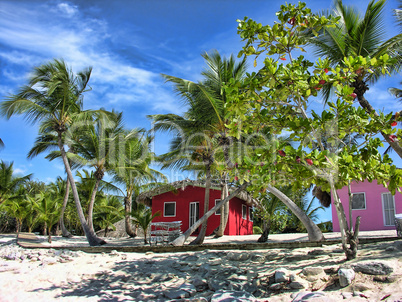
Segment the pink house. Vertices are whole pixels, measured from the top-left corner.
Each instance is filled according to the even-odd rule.
[[[386,230],[391,230],[395,229],[395,215],[402,213],[402,194],[397,191],[394,197],[383,185],[379,184],[375,181],[371,182],[366,181],[362,182],[352,182],[351,186],[351,190],[353,194],[352,211],[352,218],[354,223],[357,216],[361,216],[360,231]],[[337,191],[345,211],[347,219],[349,220],[349,201],[348,188],[345,187]],[[333,232],[340,232],[339,222],[336,211],[334,206],[332,206],[332,210]]]

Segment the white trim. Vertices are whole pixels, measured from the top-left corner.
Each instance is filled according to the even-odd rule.
[[[253,207],[249,207],[249,221],[253,222],[251,221],[253,221],[253,217],[251,216],[252,214]]]
[[[367,205],[366,194],[365,192],[352,192],[353,195],[358,194],[363,194],[364,196],[364,206],[366,207],[359,209],[354,209],[352,208],[352,211],[362,210],[366,210],[367,209]],[[353,207],[353,202],[352,203],[352,207]],[[353,200],[353,196],[352,199]]]
[[[393,205],[394,215],[391,216],[394,217],[395,217],[396,212],[395,211],[395,199],[393,195],[389,192],[385,192],[381,193],[382,208],[383,214],[383,220],[384,226],[394,226],[394,221],[395,220],[391,219],[391,224],[389,225],[386,224],[385,211],[384,205],[384,201],[383,196],[386,194],[390,194],[392,198]]]
[[[191,205],[193,204],[197,205],[198,203],[198,212],[199,210],[199,204],[200,202],[198,201],[194,201],[196,202],[190,202],[189,205],[189,226],[190,228],[192,224],[191,223]],[[194,207],[197,209],[197,206]],[[195,219],[194,224],[196,221]]]
[[[163,215],[163,217],[176,217],[176,202],[174,201],[170,201],[172,202],[164,202]],[[174,215],[166,215],[165,212],[165,205],[167,204],[173,204],[175,205],[174,210]]]
[[[216,215],[220,216],[221,214],[220,212],[218,215],[217,211],[221,211],[221,208],[219,208],[215,213],[214,211],[214,215]],[[220,199],[215,199],[215,205],[214,206],[216,206],[216,204],[220,202],[222,200]]]
[[[242,204],[242,218],[245,220],[247,220],[247,205],[243,204]],[[244,207],[245,209],[245,215],[243,215],[244,214],[243,211]]]

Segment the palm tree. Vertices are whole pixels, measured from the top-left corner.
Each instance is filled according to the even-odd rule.
[[[208,67],[202,73],[203,81],[198,83],[167,75],[163,75],[168,82],[174,83],[175,90],[189,108],[183,117],[171,114],[151,116],[156,124],[154,129],[181,133],[184,136],[172,140],[170,152],[161,157],[164,162],[164,167],[170,167],[182,169],[193,169],[205,171],[205,177],[206,183],[204,203],[204,213],[209,211],[209,193],[211,185],[211,170],[215,160],[214,155],[218,146],[222,146],[227,160],[227,164],[230,169],[232,164],[228,157],[228,140],[225,115],[226,94],[223,85],[231,80],[240,81],[245,74],[246,68],[246,60],[236,63],[233,54],[229,59],[223,58],[215,51],[210,54],[206,53],[202,55]],[[207,220],[203,224],[198,236],[192,244],[202,244],[206,234]]]
[[[138,194],[145,190],[149,190],[161,184],[155,180],[161,179],[166,183],[166,179],[163,174],[149,167],[149,166],[154,155],[150,150],[150,144],[152,141],[152,137],[148,136],[144,137],[139,137],[138,134],[141,133],[137,130],[123,132],[124,151],[119,152],[120,159],[116,160],[110,172],[113,176],[113,181],[118,184],[123,186],[124,190],[119,189],[124,197],[125,217],[125,229],[127,234],[131,237],[136,237],[136,233],[133,229],[130,221],[133,202]]]
[[[13,162],[9,163],[0,160],[0,204],[4,203],[8,198],[12,197],[16,190],[22,185],[32,178],[32,174],[20,177],[13,175]]]
[[[27,209],[26,198],[27,200],[27,191],[23,185],[19,185],[19,187],[14,191],[12,196],[8,196],[8,198],[0,205],[5,212],[16,220],[16,232],[19,233],[23,225],[23,220],[31,213]]]
[[[364,16],[361,16],[358,11],[351,7],[343,4],[342,0],[335,0],[331,14],[341,18],[334,28],[328,28],[318,36],[310,39],[311,44],[315,47],[317,56],[328,58],[330,62],[331,66],[343,66],[343,58],[351,56],[360,56],[374,58],[378,58],[386,54],[390,56],[394,60],[388,68],[390,73],[398,73],[401,69],[402,64],[401,56],[402,34],[399,34],[385,41],[384,12],[385,4],[386,0],[371,0],[368,5]],[[381,76],[381,70],[364,70],[360,69],[356,71],[355,81],[351,84],[354,88],[360,106],[370,113],[378,114],[364,95],[369,88],[368,84],[376,81]],[[382,132],[384,138],[402,159],[402,146],[396,141],[391,140],[388,135]],[[331,87],[326,85],[323,90],[325,98],[329,98]]]
[[[67,66],[64,61],[55,59],[51,62],[35,68],[29,81],[28,85],[22,87],[17,94],[9,96],[7,101],[2,102],[0,106],[1,114],[8,119],[12,116],[23,114],[26,119],[32,123],[41,122],[41,130],[45,132],[44,129],[53,129],[57,134],[57,141],[72,190],[75,203],[80,221],[84,232],[90,245],[93,246],[105,244],[105,241],[97,237],[93,231],[89,228],[85,220],[77,190],[64,146],[64,139],[63,135],[69,128],[73,126],[74,117],[81,114],[89,115],[91,112],[86,112],[82,111],[83,94],[88,88],[88,83],[92,69],[88,68],[75,76]]]
[[[144,236],[144,244],[148,244],[147,236],[147,232],[150,225],[152,221],[155,217],[160,216],[160,212],[156,212],[156,213],[152,215],[152,211],[149,207],[148,209],[144,204],[136,204],[138,205],[136,209],[134,209],[131,213],[132,218],[133,216],[133,221],[143,230]]]
[[[106,231],[104,235],[106,238],[109,228],[115,231],[116,227],[112,224],[119,222],[123,215],[123,207],[120,198],[116,196],[112,195],[107,195],[102,197],[96,205],[95,203],[94,212],[94,225],[95,225]]]
[[[81,165],[85,165],[94,168],[94,172],[93,174],[96,180],[89,201],[87,221],[89,227],[93,232],[93,211],[95,200],[99,185],[103,178],[105,173],[109,170],[114,161],[120,156],[119,152],[114,152],[119,150],[117,145],[119,141],[118,139],[123,130],[122,121],[122,113],[111,112],[108,116],[100,116],[93,123],[89,121],[82,128],[80,138],[72,144],[75,154],[70,154],[69,158]]]
[[[35,196],[37,206],[37,210],[39,214],[39,220],[44,223],[44,233],[48,235],[48,242],[50,243],[52,242],[51,233],[52,228],[57,222],[59,220],[61,208],[61,196],[55,192],[51,190],[47,190],[46,192],[41,192]]]

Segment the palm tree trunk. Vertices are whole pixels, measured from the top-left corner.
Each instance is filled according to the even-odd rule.
[[[269,217],[266,222],[264,226],[264,228],[263,232],[260,237],[257,241],[258,242],[267,242],[268,240],[269,235],[271,226],[271,217]]]
[[[206,185],[205,189],[204,208],[204,213],[207,213],[209,209],[210,190],[211,186],[211,161],[209,158],[208,161],[206,165]],[[200,232],[197,237],[193,242],[191,242],[192,245],[201,244],[203,243],[205,238],[207,227],[208,217],[202,224],[202,226]]]
[[[64,221],[64,212],[65,212],[69,196],[70,187],[70,183],[68,178],[67,177],[66,184],[66,190],[61,211],[60,219],[59,222],[63,237],[69,238],[73,237],[71,233],[69,232],[65,226]]]
[[[369,113],[375,112],[373,113],[377,116],[379,115],[378,114],[364,96],[364,94],[368,89],[367,85],[361,80],[355,79],[357,80],[353,83],[353,87],[355,87],[355,92],[360,105],[363,108]],[[402,159],[402,147],[399,143],[395,141],[391,141],[391,140],[388,135],[381,131],[381,134],[383,137],[387,142],[395,151]]]
[[[228,219],[229,209],[229,203],[225,203],[221,208],[220,226],[219,227],[215,237],[217,237],[218,238],[223,236],[225,231]],[[225,199],[228,195],[228,190],[226,178],[226,176],[225,174],[223,181],[223,183],[221,191],[221,200]]]
[[[295,203],[279,190],[274,187],[270,185],[267,185],[267,189],[287,206],[299,219],[302,222],[308,233],[309,241],[321,241],[325,239],[321,231],[315,223],[309,218],[305,212],[298,207]]]
[[[84,232],[87,238],[88,242],[90,246],[97,246],[102,245],[107,243],[105,241],[97,237],[95,233],[89,228],[86,222],[84,213],[83,212],[78,193],[74,180],[72,173],[62,141],[62,135],[60,131],[58,134],[58,145],[61,152],[61,155],[71,187],[79,219]]]
[[[132,196],[126,196],[124,197],[125,215],[125,230],[129,237],[134,238],[137,236],[136,231],[135,233],[132,227],[131,220],[131,219],[132,203]]]
[[[48,243],[52,243],[51,228],[50,226],[48,229]]]
[[[333,203],[335,207],[337,214],[340,227],[341,236],[342,242],[342,247],[348,260],[355,259],[357,255],[358,241],[358,237],[360,222],[360,217],[357,217],[356,222],[355,229],[354,233],[350,231],[348,225],[345,212],[334,185],[331,183],[331,190],[333,198]],[[349,243],[350,247],[347,247]]]
[[[191,234],[202,224],[215,212],[226,203],[227,203],[234,197],[238,195],[238,193],[245,189],[248,186],[249,182],[245,182],[227,197],[223,200],[218,203],[198,220],[185,232],[169,244],[175,246],[182,246]]]
[[[95,185],[92,192],[89,204],[88,211],[87,221],[88,225],[92,232],[94,232],[93,223],[93,214],[94,204],[96,196],[101,179],[98,179],[97,177]]]

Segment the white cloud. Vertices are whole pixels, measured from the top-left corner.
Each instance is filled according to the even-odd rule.
[[[15,170],[14,168],[13,174],[18,175],[25,175],[27,171],[27,169],[23,168],[16,168]]]
[[[68,3],[61,3],[54,7],[42,6],[38,8],[26,9],[21,9],[12,3],[8,3],[0,12],[0,42],[15,50],[10,52],[2,51],[0,56],[10,63],[22,66],[33,66],[54,58],[62,58],[77,72],[89,66],[94,66],[89,85],[95,89],[101,89],[105,85],[109,89],[96,102],[103,104],[107,103],[112,104],[122,101],[126,104],[149,101],[152,108],[168,108],[177,113],[180,108],[166,102],[166,91],[158,87],[163,85],[159,73],[152,72],[135,66],[107,48],[104,42],[111,36],[107,30],[108,26],[105,21],[86,17],[80,13],[79,8]],[[56,9],[63,12],[70,17],[69,22],[52,22],[53,18],[49,16],[49,12]],[[8,73],[4,75],[12,80],[16,80],[15,75]],[[159,95],[155,96],[155,93],[161,93],[163,97]],[[20,20],[16,24],[15,20]]]
[[[77,6],[69,4],[70,3],[59,3],[57,6],[60,12],[65,13],[66,15],[71,17],[72,16],[77,14],[78,12]]]

